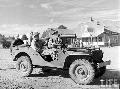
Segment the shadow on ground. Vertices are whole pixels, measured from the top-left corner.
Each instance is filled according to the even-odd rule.
[[[101,80],[105,81],[104,82],[104,85],[107,81],[111,80],[113,84],[115,80],[116,81],[117,81],[118,84],[120,84],[120,71],[112,69],[107,69],[104,75],[97,79],[93,79],[95,80],[89,85],[101,85]]]
[[[46,78],[51,77],[56,78],[56,77],[61,79],[61,78],[66,81],[72,81],[70,78],[68,71],[64,71],[60,69],[53,70],[49,70],[42,72],[41,69],[37,68],[35,69],[37,69],[37,73],[35,72],[32,73],[29,77],[25,77],[26,80],[27,79],[29,79],[25,81],[30,81],[32,78],[32,80],[41,79],[39,81],[43,82],[42,81],[43,78],[44,80],[44,82]],[[111,79],[115,80],[113,79],[117,80],[117,84],[120,84],[120,71],[119,70],[111,69],[107,69],[104,75],[99,78],[95,79],[89,84],[90,86],[93,85],[101,85],[101,80],[108,81],[110,79]],[[15,69],[2,69],[0,70],[1,72],[1,77],[4,76],[9,78],[8,74],[9,75],[12,75],[13,73],[13,76],[17,73]],[[22,81],[21,79],[22,82],[24,79],[24,77]]]
[[[118,82],[120,85],[120,71],[112,69],[107,69],[104,75],[99,78],[92,80],[94,81],[89,84],[90,85],[101,85],[101,80],[108,81],[110,79],[114,81],[115,80],[117,80],[117,84]],[[68,75],[68,71],[56,70],[49,70],[49,73],[48,71],[43,73],[37,74],[32,74],[28,77],[45,77],[52,76],[55,77],[53,76],[58,76],[68,79],[66,78],[70,78],[69,73]]]
[[[35,74],[33,73],[28,77],[45,77],[54,76],[52,77],[56,76],[60,76],[64,78],[71,78],[69,76],[69,72],[68,71],[64,71],[61,69],[56,69],[54,70],[48,69],[42,72],[39,72],[39,74]]]

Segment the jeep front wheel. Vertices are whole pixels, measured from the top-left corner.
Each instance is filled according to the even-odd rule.
[[[32,72],[33,69],[31,60],[30,59],[28,56],[22,56],[20,57],[19,57],[16,64],[16,68],[18,71],[20,76],[22,77],[29,76]]]
[[[83,60],[78,59],[80,60],[76,60],[70,65],[69,72],[70,76],[73,80],[74,81],[78,84],[89,84],[94,78],[94,74],[95,76],[94,71],[94,69],[90,62],[88,60],[82,59]]]

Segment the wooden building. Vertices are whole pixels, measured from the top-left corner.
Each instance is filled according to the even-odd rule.
[[[81,38],[83,43],[83,45],[91,45],[92,43],[92,45],[107,46],[110,44],[112,46],[116,46],[120,45],[120,33],[118,32],[112,31],[108,28],[104,28],[104,29],[98,32],[94,32],[92,35],[88,32],[83,34]]]
[[[116,26],[110,24],[108,25],[105,24],[104,21],[93,20],[93,18],[91,18],[90,21],[82,23],[78,26],[80,26],[79,32],[82,34],[78,35],[80,34],[77,35],[78,39],[78,40],[82,40],[84,46],[85,45],[93,45],[106,46],[110,45],[112,46],[116,46],[120,45],[120,28]]]

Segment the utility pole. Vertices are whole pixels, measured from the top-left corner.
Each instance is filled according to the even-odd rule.
[[[90,34],[91,38],[91,45],[93,45],[92,38],[92,34]]]

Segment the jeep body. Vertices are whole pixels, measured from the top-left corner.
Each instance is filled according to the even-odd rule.
[[[18,61],[18,62],[19,66],[22,61],[25,61],[19,57],[24,56],[25,56],[29,58],[30,63],[32,66],[37,65],[43,67],[60,68],[64,70],[68,70],[71,77],[76,83],[81,84],[86,84],[90,83],[93,79],[95,77],[99,77],[103,75],[106,69],[106,65],[110,65],[110,61],[105,62],[102,60],[103,56],[103,54],[102,50],[99,49],[101,48],[89,47],[78,48],[68,47],[68,45],[65,41],[64,43],[61,42],[60,44],[56,44],[54,49],[50,49],[46,48],[46,46],[41,50],[43,50],[42,53],[36,52],[36,50],[32,50],[34,49],[30,47],[30,46],[22,44],[23,45],[12,46],[11,54],[13,58],[13,61]],[[65,39],[72,38],[76,39],[76,36],[62,35],[58,37],[63,40]],[[85,76],[80,76],[81,73],[82,75],[84,70],[84,73],[86,69],[86,74],[83,74],[87,76],[87,71],[91,70],[90,73],[91,74],[88,74],[88,78],[83,79],[84,77]],[[28,74],[22,75],[24,76],[28,76],[31,72],[26,73]],[[20,59],[21,60],[20,63],[18,60]],[[79,70],[83,69],[82,72]],[[63,43],[65,47],[61,47],[63,46]],[[85,68],[85,66],[86,66],[89,66],[87,67]],[[89,78],[89,76],[90,76],[92,77]],[[52,57],[53,55],[54,57],[54,58]],[[23,67],[26,68],[26,66]],[[76,79],[80,78],[79,79],[79,80]],[[81,65],[86,65],[83,66]],[[23,64],[24,66],[24,63]]]

